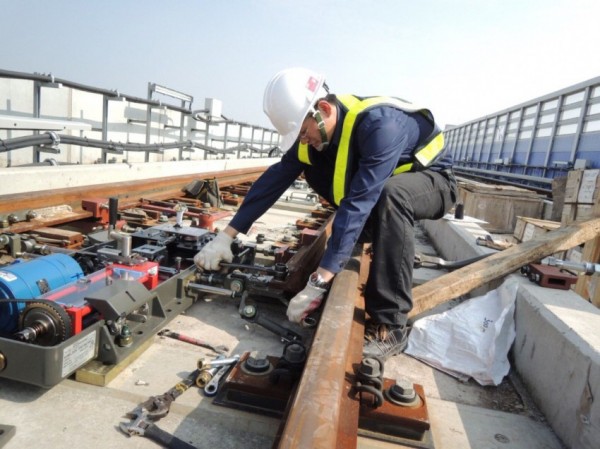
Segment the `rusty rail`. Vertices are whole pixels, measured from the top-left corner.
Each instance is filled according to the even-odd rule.
[[[273,447],[279,449],[302,449],[306,448],[325,449],[341,448],[349,449],[357,447],[358,417],[358,402],[351,399],[350,394],[353,366],[361,363],[364,326],[364,302],[359,289],[362,281],[366,276],[365,268],[366,264],[361,250],[336,277],[328,296],[303,374],[289,409],[289,413],[280,436]]]
[[[255,181],[268,168],[264,166],[216,172],[202,172],[191,175],[185,175],[146,180],[125,182],[109,183],[81,188],[69,188],[57,189],[33,194],[12,194],[0,196],[0,215],[13,213],[23,215],[28,211],[54,206],[65,205],[71,206],[74,213],[82,214],[81,219],[90,216],[82,210],[81,201],[86,198],[101,198],[118,197],[120,208],[132,207],[136,206],[142,197],[152,199],[176,198],[184,195],[183,187],[193,180],[217,178],[220,187]],[[0,229],[0,232],[25,232],[40,226],[54,225],[74,220],[73,216],[67,216],[64,220],[60,220],[49,223],[34,219],[30,221],[17,223],[7,228]]]

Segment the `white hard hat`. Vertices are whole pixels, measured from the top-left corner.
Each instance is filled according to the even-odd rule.
[[[324,76],[308,69],[302,68],[289,68],[281,71],[274,76],[268,84],[265,90],[263,102],[264,111],[274,126],[282,137],[281,150],[285,152],[292,146],[299,134],[303,121],[318,99],[326,96],[327,92],[324,87]]]

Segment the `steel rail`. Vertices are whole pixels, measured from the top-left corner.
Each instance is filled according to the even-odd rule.
[[[360,291],[361,281],[367,277],[363,267],[368,266],[365,259],[367,256],[360,250],[349,262],[344,270],[337,275],[329,292],[310,351],[303,374],[289,408],[288,415],[273,446],[277,449],[351,449],[357,446],[359,402],[351,398],[353,367],[361,362],[364,331],[364,302]]]
[[[175,176],[156,179],[110,183],[79,188],[64,188],[41,192],[12,194],[0,196],[0,214],[25,214],[29,211],[54,206],[69,205],[75,214],[80,214],[82,219],[88,216],[82,208],[81,200],[88,198],[104,198],[115,197],[119,199],[119,208],[135,207],[139,204],[140,198],[153,199],[161,199],[184,197],[183,187],[189,183],[201,179],[217,179],[219,186],[223,187],[255,181],[269,167],[263,166],[223,171],[200,172],[195,174]],[[27,222],[18,222],[7,228],[0,229],[0,232],[25,232],[40,227],[46,226],[50,224],[41,220],[34,219]],[[62,221],[53,220],[52,225],[60,224],[74,219],[73,215],[68,215]]]

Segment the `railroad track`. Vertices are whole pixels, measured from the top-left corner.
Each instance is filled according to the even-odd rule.
[[[356,448],[359,440],[359,426],[361,403],[353,392],[354,375],[356,368],[361,363],[364,331],[364,299],[360,290],[368,276],[369,256],[362,246],[357,246],[354,256],[344,269],[335,279],[326,301],[315,333],[302,376],[292,394],[272,447],[277,449],[332,448],[347,449]],[[183,187],[194,180],[215,178],[221,188],[250,183],[258,178],[264,171],[264,167],[172,177],[155,180],[109,183],[84,189],[60,189],[32,195],[23,194],[3,196],[0,205],[0,214],[12,213],[16,216],[37,209],[65,205],[71,208],[70,214],[48,220],[37,218],[16,222],[0,230],[0,234],[6,232],[19,233],[87,218],[93,215],[82,208],[82,199],[118,197],[120,209],[140,206],[141,199],[158,201],[184,197]],[[289,270],[301,272],[314,268],[318,261],[315,257],[304,257],[300,266]],[[330,228],[330,224],[322,228],[323,234],[318,246],[324,247]],[[304,277],[296,283],[299,291],[305,281]]]

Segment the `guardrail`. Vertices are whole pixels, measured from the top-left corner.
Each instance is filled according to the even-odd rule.
[[[169,88],[148,82],[148,98],[144,99],[119,92],[85,85],[43,74],[31,74],[4,70],[0,70],[0,167],[46,164],[54,165],[69,164],[89,164],[119,162],[149,162],[222,158],[272,157],[278,153],[279,136],[277,132],[260,126],[228,119],[221,114],[221,101],[207,98],[203,109],[193,109],[193,97]],[[154,98],[156,94],[180,101],[179,105],[165,103]]]

